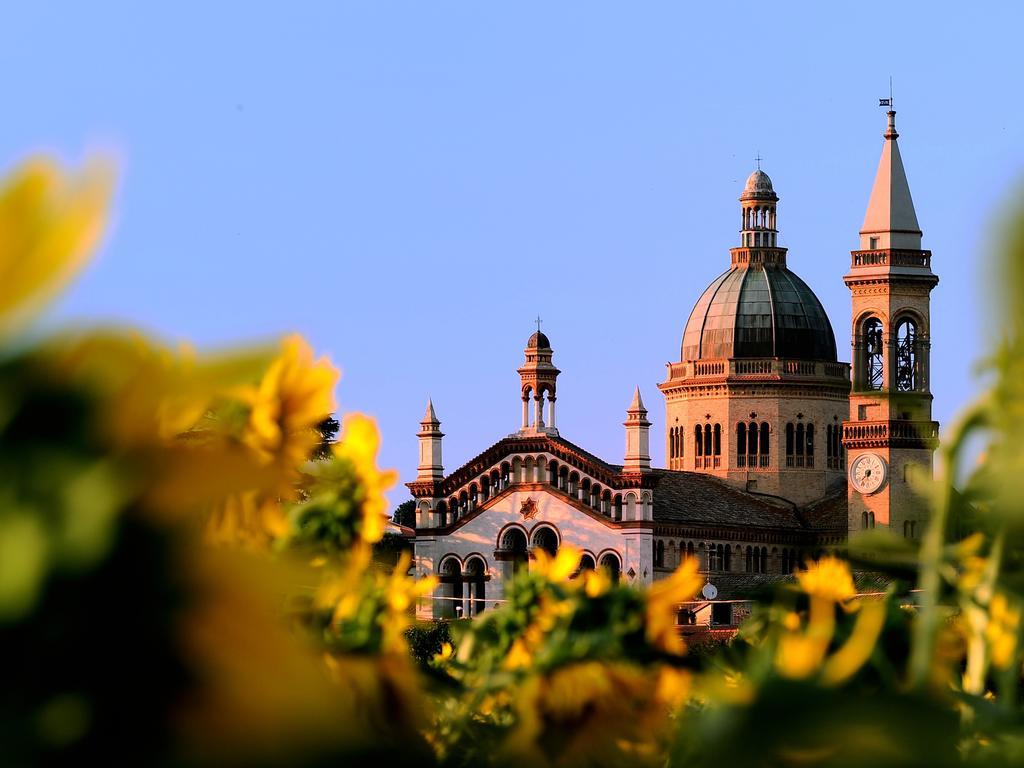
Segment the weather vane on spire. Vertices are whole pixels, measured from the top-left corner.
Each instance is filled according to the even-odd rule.
[[[538,313],[538,315],[535,322],[536,322],[537,326],[537,332],[540,333],[541,329],[541,318]]]
[[[890,94],[889,98],[885,99],[879,99],[879,106],[883,106],[888,107],[892,110],[894,103],[892,85],[892,78],[890,75],[889,81],[890,89]]]

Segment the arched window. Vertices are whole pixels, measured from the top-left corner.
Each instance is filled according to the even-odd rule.
[[[746,425],[742,422],[737,424],[736,431],[736,447],[737,467],[741,468],[746,466],[746,459],[747,449],[746,442],[747,432]]]
[[[606,570],[613,583],[618,583],[621,568],[621,564],[617,555],[612,552],[608,552],[600,557],[600,566]]]
[[[511,560],[513,564],[513,572],[518,572],[528,562],[528,546],[526,534],[521,528],[513,527],[506,530],[502,537],[500,549],[505,553],[507,559]]]
[[[664,567],[664,540],[658,540],[655,545],[654,558],[654,565],[657,567]]]
[[[553,556],[557,553],[559,543],[557,533],[552,529],[545,526],[536,530],[533,535],[533,545],[535,549],[543,549],[548,555]]]
[[[442,500],[437,505],[438,523],[440,527],[445,527],[448,523],[448,508],[446,502]]]
[[[694,429],[695,441],[695,457],[699,457],[703,456],[703,431],[700,425],[696,425]]]
[[[875,516],[874,512],[869,512],[868,516],[869,528],[875,528]]]
[[[877,318],[871,317],[864,323],[863,340],[863,367],[862,376],[865,389],[876,390],[882,389],[883,383],[884,358],[883,329],[881,321]]]
[[[795,467],[795,430],[793,422],[786,423],[785,435],[786,467]]]
[[[438,614],[447,618],[461,618],[463,609],[463,585],[460,565],[457,557],[448,554],[441,562],[439,568],[439,580],[443,586],[440,603]]]
[[[896,391],[914,391],[918,389],[917,332],[916,324],[911,319],[904,319],[897,324],[896,335]]]
[[[754,568],[753,563],[752,552],[752,548],[749,546],[747,546],[745,552],[745,568],[746,572],[753,572]]]
[[[748,438],[747,442],[748,456],[752,457],[756,457],[758,450],[758,440],[759,430],[757,424],[751,421],[748,425]],[[756,459],[747,462],[751,466],[756,466]]]
[[[759,467],[769,467],[770,441],[769,437],[770,429],[767,422],[762,422],[760,429],[760,439],[759,448],[760,452]]]
[[[591,571],[596,570],[596,564],[594,558],[589,553],[584,553],[581,557],[578,573],[581,573],[585,571]]]
[[[703,466],[706,468],[711,466],[711,459],[713,452],[713,432],[711,424],[704,424],[704,435],[703,439],[704,457]]]
[[[472,557],[466,564],[464,579],[467,585],[468,609],[468,616],[474,616],[484,611],[486,592],[486,567],[481,557]]]
[[[620,493],[614,496],[613,507],[613,519],[616,521],[621,521],[623,516],[623,512],[622,497]]]
[[[713,571],[718,569],[718,548],[714,545],[710,545],[708,549],[708,570]]]
[[[795,466],[800,467],[804,466],[805,430],[803,423],[798,423],[795,428]]]
[[[714,424],[713,439],[713,453],[716,457],[721,455],[721,425],[718,423]]]
[[[732,567],[731,546],[726,545],[724,549],[724,557],[722,562],[722,566],[723,570],[727,571],[731,571]]]
[[[865,530],[868,528],[868,514],[866,511],[862,513],[862,529]]]
[[[814,424],[808,424],[806,428],[806,438],[805,461],[808,468],[814,468]]]
[[[828,469],[834,469],[838,468],[837,458],[835,448],[835,434],[838,430],[838,425],[826,424],[826,460]]]
[[[760,550],[760,564],[759,573],[767,573],[767,548],[763,546]]]

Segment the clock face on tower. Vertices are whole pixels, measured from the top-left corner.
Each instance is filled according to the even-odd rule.
[[[873,453],[864,453],[856,458],[852,463],[850,469],[850,480],[854,488],[862,494],[867,495],[872,494],[880,490],[886,481],[887,465],[883,458]]]

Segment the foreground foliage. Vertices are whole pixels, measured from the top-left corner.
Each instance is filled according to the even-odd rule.
[[[931,499],[933,519],[919,547],[881,532],[851,541],[847,556],[893,577],[885,594],[857,596],[848,562],[831,555],[811,564],[747,620],[735,642],[711,652],[687,648],[675,627],[676,608],[703,584],[694,561],[645,590],[611,582],[603,572],[578,573],[579,553],[570,547],[538,559],[507,586],[507,603],[469,622],[413,627],[412,608],[436,583],[410,578],[407,554],[389,563],[373,555],[387,525],[383,493],[396,478],[375,466],[379,438],[372,419],[345,416],[338,441],[328,445],[338,372],[296,336],[277,347],[207,355],[113,328],[28,341],[26,324],[87,259],[102,230],[111,174],[98,165],[75,177],[42,159],[15,172],[0,194],[0,529],[0,763],[15,765],[94,760],[150,764],[348,764],[714,765],[1016,764],[1024,754],[1020,649],[1024,502],[1018,488],[1024,462],[1024,300],[1024,217],[1013,221],[1004,254],[1004,334],[987,364],[992,385],[943,438],[938,481],[919,487]],[[983,460],[967,470],[968,446],[985,445]]]

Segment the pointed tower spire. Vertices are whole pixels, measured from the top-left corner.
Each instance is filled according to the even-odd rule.
[[[645,416],[647,412],[642,400],[640,391],[638,385],[635,389],[633,398],[628,410],[627,413],[642,412]]]
[[[443,477],[442,450],[442,440],[444,436],[440,429],[440,423],[433,408],[432,400],[428,398],[428,404],[423,418],[420,423],[420,430],[417,434],[420,451],[417,475],[417,482],[425,482],[440,481]]]
[[[917,250],[921,249],[921,233],[897,141],[898,135],[895,125],[895,111],[891,110],[887,112],[888,122],[883,148],[863,225],[861,231],[861,250],[900,249]]]
[[[432,399],[428,397],[428,402],[425,414],[423,420],[421,421],[421,425],[432,424],[441,424],[438,420],[432,404]]]
[[[636,388],[632,401],[627,411],[627,419],[624,423],[626,430],[626,450],[623,469],[623,473],[649,472],[651,468],[649,450],[649,428],[651,424],[647,419],[647,412],[641,397],[639,387]]]

